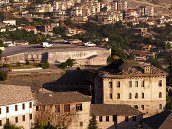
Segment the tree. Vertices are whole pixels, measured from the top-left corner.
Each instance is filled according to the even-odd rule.
[[[0,21],[2,22],[3,21],[5,17],[3,13],[1,11],[0,14]]]
[[[62,36],[66,36],[66,28],[63,26],[58,26],[60,27],[55,27],[53,30],[54,33],[56,34],[60,34]]]
[[[67,65],[70,67],[72,67],[74,64],[74,59],[70,59],[70,58],[66,60]]]
[[[4,47],[4,45],[2,41],[0,39],[0,47]]]
[[[73,23],[71,19],[70,18],[66,18],[68,19],[64,20],[64,24],[67,26],[72,27],[73,25]]]
[[[102,8],[101,9],[102,12],[107,12],[107,7],[104,7]]]
[[[9,122],[7,122],[3,127],[3,129],[23,129],[23,127],[19,127],[14,124],[13,124]]]
[[[0,71],[0,81],[4,81],[7,80],[7,72],[4,71]]]
[[[89,121],[88,129],[98,129],[96,118],[97,117],[93,114],[92,113],[92,117]]]
[[[46,61],[43,62],[39,65],[44,69],[50,68],[49,67],[49,63]]]

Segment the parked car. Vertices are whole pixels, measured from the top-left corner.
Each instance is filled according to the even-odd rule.
[[[87,42],[83,44],[85,45],[83,46],[91,47],[95,47],[97,45],[91,42]]]
[[[47,42],[42,42],[42,45],[44,48],[53,47],[53,44],[51,44]]]
[[[4,41],[3,43],[5,47],[7,47],[16,46],[15,42],[11,41]]]

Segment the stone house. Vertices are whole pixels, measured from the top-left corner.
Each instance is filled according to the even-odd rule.
[[[41,93],[36,95],[36,100],[37,100],[34,106],[35,108],[36,113],[35,114],[35,120],[45,120],[45,121],[49,120],[55,125],[57,124],[61,126],[61,127],[68,126],[68,128],[73,129],[86,129],[88,125],[89,121],[90,108],[91,98],[78,92],[57,92],[51,93]],[[48,113],[48,117],[47,115]]]
[[[33,106],[34,98],[32,94],[31,88],[27,86],[23,86],[5,85],[0,85],[0,93],[1,97],[0,102],[0,129],[2,129],[4,124],[8,121],[17,125],[18,126],[22,126],[26,129],[30,129],[32,127],[33,123],[33,115],[34,117],[33,110]]]
[[[92,104],[91,107],[91,113],[95,115],[96,117],[99,129],[131,129],[136,128],[142,119],[143,117],[143,113],[142,113],[128,105],[120,104]]]
[[[166,73],[163,71],[151,65],[142,63],[143,64],[133,61],[123,61],[118,64],[112,66],[108,69],[105,68],[98,71],[98,74],[95,80],[95,103],[104,104],[128,104],[142,112],[147,116],[153,115],[163,111],[165,109],[166,101]]]

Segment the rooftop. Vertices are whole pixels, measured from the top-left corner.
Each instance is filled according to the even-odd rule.
[[[37,101],[36,105],[43,105],[58,104],[63,104],[61,103],[65,104],[69,103],[82,102],[91,102],[91,97],[84,95],[76,91],[72,92],[62,92],[46,93],[40,93],[36,95],[36,99]]]
[[[172,129],[172,111],[167,110],[165,111],[164,111],[156,115],[143,119],[143,123],[149,126],[150,128],[155,129]]]
[[[91,104],[91,113],[97,116],[113,115],[128,116],[133,116],[142,115],[143,113],[132,107],[128,105],[122,104]]]
[[[0,104],[1,106],[13,104],[18,103],[30,101],[33,101],[34,100],[31,89],[29,86],[22,86],[10,85],[6,85],[0,84],[0,97],[1,95]]]

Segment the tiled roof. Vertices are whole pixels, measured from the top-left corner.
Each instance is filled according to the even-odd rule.
[[[142,115],[143,113],[132,107],[128,105],[122,104],[91,104],[91,114],[93,114],[97,116],[113,115],[128,116],[133,116]]]
[[[143,123],[150,127],[150,128],[155,129],[172,129],[172,111],[167,110],[165,111],[164,111],[156,115],[152,116],[148,118],[143,119]]]
[[[30,101],[34,100],[31,89],[29,86],[24,86],[8,85],[4,85],[0,84],[0,104],[1,106],[6,105],[8,105],[17,103]]]
[[[90,102],[91,100],[92,99],[88,96],[82,94],[76,91],[72,92],[62,92],[46,93],[40,93],[36,95],[36,99],[37,101],[36,105],[42,105],[57,104],[69,103],[82,102]]]

